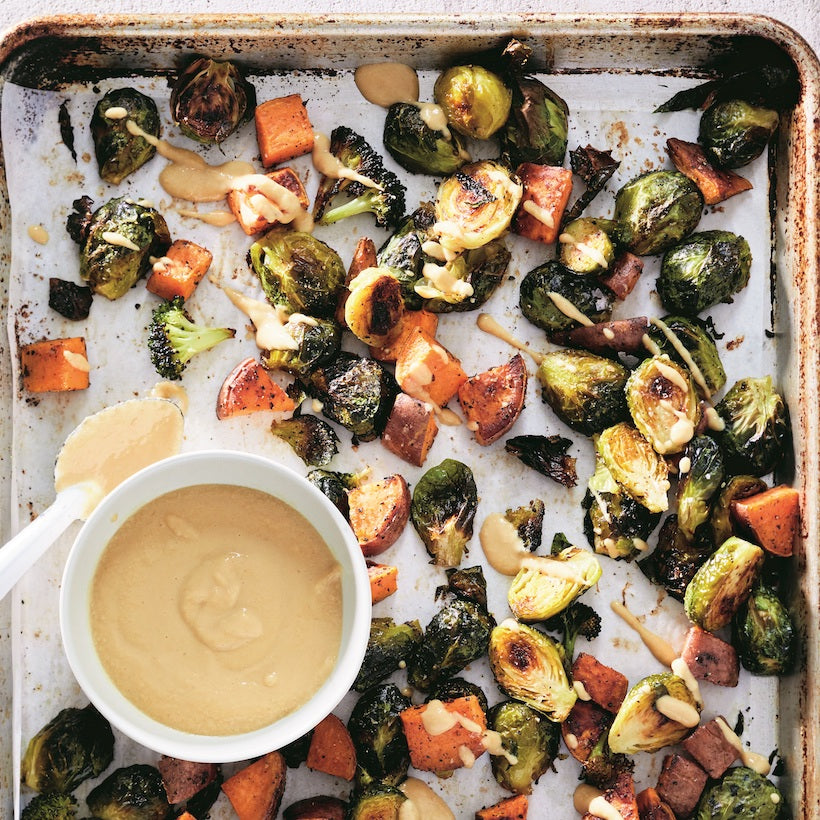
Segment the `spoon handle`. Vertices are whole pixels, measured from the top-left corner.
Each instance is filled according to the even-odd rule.
[[[79,484],[67,488],[56,495],[54,502],[32,522],[27,525],[15,536],[0,548],[0,601],[25,573],[50,547],[57,538],[76,520],[81,516],[88,493],[87,485]]]

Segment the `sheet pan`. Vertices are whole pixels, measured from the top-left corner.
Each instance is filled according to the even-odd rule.
[[[503,42],[512,34],[532,42],[546,82],[568,100],[572,114],[570,145],[608,146],[623,164],[595,212],[608,213],[614,188],[644,169],[663,165],[666,136],[694,139],[694,112],[656,117],[650,109],[703,74],[713,59],[734,49],[773,44],[790,54],[801,74],[804,95],[784,129],[772,163],[774,185],[769,193],[766,163],[755,165],[753,203],[731,200],[706,214],[699,228],[725,227],[744,234],[753,244],[753,283],[734,303],[709,312],[727,334],[720,350],[730,378],[772,372],[790,403],[797,442],[794,482],[804,497],[803,545],[794,564],[793,602],[804,639],[800,670],[780,683],[745,676],[737,691],[708,688],[706,713],[743,714],[755,751],[778,751],[783,763],[780,781],[797,816],[814,817],[820,803],[816,756],[818,605],[817,574],[817,278],[818,146],[811,125],[818,115],[818,68],[816,59],[796,34],[766,18],[690,17],[512,17],[422,21],[399,16],[380,23],[359,18],[148,18],[56,18],[27,24],[9,33],[2,44],[3,124],[6,181],[0,206],[2,286],[7,295],[9,343],[2,351],[2,402],[9,424],[0,426],[2,532],[7,535],[50,503],[53,457],[66,434],[88,413],[107,403],[147,392],[157,379],[139,350],[153,301],[139,288],[114,305],[95,304],[86,332],[95,360],[92,389],[81,395],[43,396],[34,403],[17,384],[16,344],[66,330],[43,305],[48,275],[74,276],[77,252],[61,229],[73,199],[85,192],[101,202],[114,193],[96,177],[84,125],[97,95],[111,85],[136,84],[158,100],[167,139],[181,143],[168,118],[166,75],[193,53],[232,56],[246,64],[263,99],[295,91],[303,93],[318,131],[348,121],[379,146],[382,113],[359,98],[349,76],[355,65],[380,59],[400,59],[420,68],[423,95],[430,93],[436,69],[471,51]],[[17,782],[21,744],[61,707],[85,702],[62,658],[55,610],[61,566],[72,538],[70,532],[14,591],[0,681],[5,696],[2,792],[8,815],[20,806]],[[466,429],[442,428],[426,466],[454,454],[474,468],[481,498],[477,519],[538,496],[547,501],[546,542],[558,529],[582,544],[580,501],[592,463],[589,442],[576,439],[580,485],[569,493],[513,465],[498,449],[477,448]],[[234,447],[262,452],[304,472],[303,466],[267,433],[267,418],[217,424],[212,405],[222,377],[244,355],[255,355],[251,341],[241,329],[237,340],[193,364],[183,383],[190,397],[185,448]],[[604,578],[590,601],[603,611],[609,599],[623,597],[656,630],[678,643],[687,625],[678,605],[647,585],[637,567],[604,559]],[[377,612],[426,622],[435,610],[433,591],[444,575],[431,568],[415,534],[409,530],[384,558],[396,560],[402,572],[400,592]],[[219,233],[168,210],[171,233],[212,247],[217,275],[253,295],[254,285],[242,258],[249,243],[236,227]],[[491,337],[479,337],[470,314],[443,317],[440,337],[472,373],[503,361],[512,351]],[[608,617],[606,630],[588,649],[635,680],[659,668],[628,629]],[[435,784],[460,818],[502,797],[485,764]],[[568,798],[576,782],[577,766],[561,760],[535,789],[533,816],[550,804],[556,817],[575,817]],[[413,484],[422,472],[390,459],[376,441],[351,450],[343,430],[343,448],[333,467],[352,470],[369,463],[376,477],[398,470]],[[539,350],[547,346],[515,309],[517,285],[509,281],[485,308]],[[245,324],[215,287],[206,284],[193,301],[197,317],[243,328]],[[309,793],[347,794],[347,785],[302,769],[290,772],[287,801]],[[525,411],[514,432],[567,432],[542,404],[532,382]],[[385,235],[364,218],[320,234],[348,260],[356,236],[367,232],[379,243]],[[649,261],[640,291],[616,311],[617,316],[661,313],[652,291],[657,260]],[[68,99],[81,161],[74,167],[56,132],[56,106]],[[545,258],[547,251],[514,238],[512,274],[518,278]],[[171,205],[155,185],[160,160],[124,186],[132,193]],[[499,621],[507,615],[504,580],[489,570],[490,608]],[[653,785],[663,755],[638,756],[638,786]],[[52,234],[48,245],[34,249],[24,232],[33,212]],[[120,738],[116,762],[154,761],[156,756]],[[251,127],[223,149],[245,159],[257,153]],[[408,203],[433,196],[434,182],[424,178],[411,180]],[[499,699],[485,666],[476,663],[466,674]],[[311,192],[317,181],[307,162],[300,161]],[[466,566],[482,558],[476,537]],[[223,799],[212,816],[231,817]],[[348,696],[338,711],[345,718],[353,702]]]

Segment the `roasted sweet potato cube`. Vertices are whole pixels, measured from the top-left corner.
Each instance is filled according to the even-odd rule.
[[[411,501],[409,489],[406,480],[400,475],[394,474],[379,481],[361,485],[350,490],[348,494],[349,510],[349,520],[364,555],[369,556],[378,554],[389,548],[401,535],[408,521]]]
[[[411,464],[421,466],[424,462],[438,432],[438,426],[434,409],[431,404],[399,392],[382,435],[382,443],[389,450]]]
[[[22,380],[24,389],[30,392],[59,392],[86,389],[89,385],[89,367],[85,340],[82,336],[69,338],[47,339],[22,346],[20,350]]]
[[[701,192],[707,205],[716,204],[753,187],[749,181],[733,171],[715,168],[709,161],[700,145],[670,137],[667,141],[667,151],[676,169],[695,182]]]
[[[687,633],[681,655],[695,679],[708,681],[717,685],[731,687],[737,686],[739,673],[739,662],[735,648],[717,636],[696,626],[692,626]]]
[[[308,768],[326,773],[349,781],[353,779],[356,769],[356,754],[354,745],[349,732],[344,724],[337,716],[330,714],[321,721],[313,730],[306,762]]]
[[[179,295],[184,301],[190,297],[210,267],[213,257],[210,251],[188,240],[175,240],[168,249],[163,257],[159,258],[152,266],[152,272],[146,283],[146,289],[164,299],[169,300]]]
[[[250,185],[246,188],[231,190],[227,196],[227,203],[243,231],[249,236],[262,232],[280,223],[277,218],[279,210],[274,203],[258,186]],[[302,208],[307,209],[309,205],[309,200],[303,184],[294,170],[288,166],[270,171],[266,176],[275,183],[284,188],[297,197]]]
[[[799,531],[800,519],[800,494],[798,490],[785,485],[780,485],[749,497],[732,501],[730,507],[733,519],[747,532],[751,535],[753,540],[771,554],[780,557],[790,557],[793,553],[793,547]]]
[[[283,810],[283,820],[344,820],[346,813],[345,803],[338,797],[321,795],[302,799],[297,801]]]
[[[613,786],[604,791],[603,799],[617,810],[624,820],[640,820],[632,774],[628,771],[623,771],[618,776]],[[598,820],[599,814],[585,813],[582,820]]]
[[[468,378],[457,358],[420,327],[415,327],[407,336],[398,352],[396,364],[396,379],[402,390],[409,395],[442,407],[457,394],[460,387]]]
[[[222,784],[222,790],[228,798],[240,820],[272,820],[277,814],[285,787],[286,775],[286,766],[284,758],[280,752],[274,751],[265,755],[236,773]]]
[[[573,706],[567,718],[561,725],[562,736],[565,744],[571,755],[580,762],[586,761],[592,750],[600,739],[604,732],[608,730],[612,723],[614,718],[611,713],[592,701],[577,700]]]
[[[375,604],[394,594],[397,590],[398,568],[394,566],[367,561],[367,568],[371,592],[371,602]]]
[[[697,728],[694,733],[682,741],[681,745],[711,777],[716,779],[720,777],[738,757],[737,749],[728,741],[715,718],[707,723]]]
[[[664,803],[659,796],[655,788],[649,787],[638,793],[636,798],[641,820],[676,820],[675,816],[668,804]]]
[[[216,413],[219,420],[261,411],[275,411],[282,412],[294,410],[295,405],[293,401],[278,384],[273,381],[268,373],[260,363],[249,357],[238,364],[225,379],[218,394]]]
[[[561,167],[523,163],[515,170],[523,185],[523,196],[512,225],[513,232],[539,242],[551,244],[557,240],[561,221],[572,190],[572,171]]]
[[[504,799],[493,805],[482,809],[475,813],[475,820],[526,820],[528,813],[528,796],[521,794],[508,798]]]
[[[294,94],[262,102],[255,108],[255,122],[262,165],[267,168],[311,152],[314,145],[314,133],[305,107],[300,95]]]
[[[707,773],[700,768],[697,764],[678,754],[671,754],[664,758],[656,789],[658,794],[662,801],[669,805],[676,817],[681,818],[689,817],[697,805],[708,778]]]
[[[643,338],[649,328],[649,321],[647,317],[633,317],[633,318],[603,322],[591,325],[582,325],[576,328],[551,334],[550,341],[561,345],[588,350],[598,354],[620,352],[638,354],[644,349]]]
[[[175,804],[188,800],[216,779],[219,769],[218,765],[214,763],[197,763],[163,755],[157,764],[169,803]]]
[[[397,335],[382,347],[369,347],[371,357],[379,361],[388,363],[395,362],[399,351],[409,335],[413,333],[416,328],[421,328],[431,337],[435,337],[438,325],[438,315],[426,310],[405,311],[401,318]]]
[[[614,714],[618,711],[628,689],[628,679],[621,673],[603,664],[590,654],[581,652],[576,658],[572,667],[572,680],[581,682],[592,700],[596,703]]]
[[[636,255],[625,251],[617,257],[609,275],[599,277],[600,282],[611,289],[618,300],[624,300],[635,287],[643,271],[643,261]]]

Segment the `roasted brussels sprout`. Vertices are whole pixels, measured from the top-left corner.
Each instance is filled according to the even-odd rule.
[[[736,614],[732,623],[732,644],[737,649],[740,660],[744,668],[757,675],[787,675],[793,667],[797,645],[797,638],[789,612],[773,589],[758,583],[753,589],[749,598]]]
[[[505,442],[505,451],[515,456],[527,466],[567,487],[574,487],[577,483],[576,458],[567,455],[567,451],[572,444],[571,440],[558,435],[544,436],[531,434],[513,437]]]
[[[618,362],[580,350],[567,349],[552,351],[546,354],[539,365],[536,376],[542,387],[542,397],[560,419],[573,429],[588,435],[598,433],[627,417],[627,409],[624,391],[628,376],[628,370]]]
[[[370,267],[360,272],[348,285],[349,294],[344,305],[344,319],[347,327],[355,337],[369,346],[384,347],[400,332],[400,325],[405,309],[401,284],[390,268],[378,267]]]
[[[306,476],[307,480],[319,489],[337,508],[347,521],[349,517],[348,490],[358,486],[366,474],[366,470],[359,473],[346,473],[313,468]]]
[[[513,579],[508,592],[508,603],[513,614],[521,621],[529,623],[546,620],[567,607],[579,596],[596,583],[601,578],[602,568],[594,554],[582,548],[571,546],[552,557],[539,557],[526,564]]]
[[[429,469],[423,474],[414,488],[411,506],[411,521],[437,566],[456,566],[461,562],[473,533],[473,521],[477,507],[477,491],[472,472],[468,466],[454,459],[446,459],[438,465]]]
[[[271,432],[288,443],[297,455],[308,465],[316,467],[325,467],[338,452],[338,437],[332,427],[326,422],[313,415],[299,415],[291,418],[274,421],[271,426]]]
[[[779,116],[777,111],[752,105],[744,100],[728,100],[711,104],[701,116],[699,131],[699,141],[709,156],[719,167],[731,169],[742,167],[761,155],[779,125]]]
[[[611,268],[615,258],[615,247],[608,234],[614,230],[614,224],[606,220],[587,218],[579,218],[566,223],[559,238],[559,261],[567,268],[578,273],[599,275]]]
[[[692,437],[700,416],[700,406],[696,392],[688,371],[664,355],[647,358],[632,372],[626,384],[626,398],[631,417],[636,427],[651,444],[656,451],[662,455],[681,452]]]
[[[245,80],[239,68],[229,61],[218,61],[202,57],[193,61],[179,77],[172,88],[170,100],[171,116],[186,136],[201,143],[216,144],[223,141],[253,116],[256,105],[256,96],[254,86]]]
[[[422,630],[418,620],[396,624],[391,617],[372,618],[368,644],[363,661],[352,687],[356,692],[363,692],[380,681],[399,668],[399,664],[407,658],[422,639]]]
[[[589,480],[587,492],[581,504],[585,511],[584,526],[585,535],[597,554],[605,554],[614,559],[630,559],[647,548],[646,540],[657,525],[660,518],[660,512],[652,513],[626,493],[615,480],[601,457],[597,453],[595,471]]]
[[[615,298],[614,294],[595,277],[582,275],[567,269],[557,262],[551,260],[528,272],[521,282],[519,302],[523,314],[533,324],[550,334],[575,327],[578,323],[560,308],[565,306],[564,300],[594,323],[606,321],[610,318]]]
[[[480,686],[462,678],[455,677],[442,681],[434,687],[425,699],[425,703],[432,700],[451,701],[463,697],[475,696],[483,712],[487,714],[489,708],[487,698]]]
[[[725,425],[719,436],[729,470],[735,474],[746,473],[756,476],[762,476],[774,469],[776,465],[787,457],[791,441],[791,432],[787,408],[782,398],[774,389],[771,377],[744,378],[734,384],[715,408]]]
[[[767,490],[767,484],[758,477],[746,475],[739,475],[731,477],[722,488],[712,506],[709,519],[713,544],[719,545],[735,533],[730,516],[732,500],[740,500]]]
[[[66,708],[61,711],[29,740],[21,765],[21,779],[30,789],[45,793],[52,792],[69,793],[85,780],[98,775],[108,767],[113,759],[114,737],[108,722],[91,704],[83,708]]]
[[[436,600],[453,596],[476,603],[486,609],[487,605],[487,593],[486,580],[481,566],[477,565],[472,567],[446,569],[447,584],[437,588],[435,594]]]
[[[501,164],[489,160],[485,160],[464,166],[457,172],[440,183],[435,204],[436,223],[434,229],[439,236],[439,242],[446,251],[457,253],[467,249],[477,248],[499,237],[507,231],[522,197],[523,187]]]
[[[687,445],[679,465],[682,476],[678,485],[677,495],[678,507],[678,527],[683,537],[690,541],[694,540],[697,528],[708,521],[710,513],[710,501],[719,488],[723,478],[723,457],[719,446],[715,440],[708,436],[701,435],[693,438]],[[683,468],[684,464],[689,468],[684,472]]]
[[[77,802],[72,795],[54,792],[43,794],[38,794],[24,807],[20,816],[21,820],[74,820],[77,816]]]
[[[765,554],[761,548],[733,535],[723,543],[705,562],[697,571],[687,587],[684,598],[684,606],[687,617],[696,625],[707,631],[714,632],[728,625],[734,615],[749,596],[763,562]]]
[[[665,511],[668,507],[667,493],[670,487],[667,464],[638,430],[626,423],[621,423],[603,430],[598,439],[597,451],[615,481],[635,500],[654,513]]]
[[[152,158],[156,152],[156,148],[141,136],[132,134],[126,126],[130,119],[144,132],[158,138],[160,131],[160,121],[156,105],[152,99],[132,88],[123,88],[108,91],[96,105],[91,120],[91,131],[100,177],[107,182],[117,184]]]
[[[750,768],[739,766],[727,770],[720,780],[707,786],[699,802],[695,820],[732,820],[736,818],[747,818],[755,820],[777,820],[783,817],[784,802],[782,796],[776,787],[767,779]]]
[[[562,661],[562,652],[553,640],[540,631],[511,619],[507,619],[494,629],[490,637],[489,654],[491,669],[498,685],[505,694],[526,704],[553,722],[560,723],[566,718],[578,697],[569,682]]]
[[[434,99],[444,112],[449,124],[457,131],[465,136],[477,139],[488,139],[504,125],[510,112],[512,97],[510,90],[500,77],[482,66],[474,65],[462,65],[449,68],[438,77],[434,86]]]
[[[347,726],[357,752],[356,784],[359,789],[375,783],[384,783],[395,787],[404,780],[410,761],[407,743],[400,718],[401,711],[410,707],[411,703],[394,684],[381,684],[365,691],[354,706]]]
[[[296,345],[296,349],[269,350],[263,359],[264,366],[270,370],[282,370],[300,377],[306,377],[315,369],[327,363],[337,356],[341,348],[341,331],[337,323],[331,319],[314,319],[309,320],[289,321],[287,325],[288,330]]]
[[[515,759],[515,764],[502,755],[494,755],[491,760],[493,774],[500,785],[509,791],[520,794],[530,794],[534,783],[551,767],[559,748],[560,730],[558,724],[543,720],[539,713],[524,703],[513,701],[504,701],[494,706],[489,712],[488,727],[501,735],[502,745]]]
[[[91,813],[96,820],[167,820],[171,812],[160,773],[155,767],[142,764],[137,764],[117,769],[98,785],[88,794],[86,802]]]
[[[630,251],[638,255],[651,255],[660,253],[676,244],[694,230],[699,222],[704,204],[703,196],[695,184],[678,171],[658,170],[645,173],[627,183],[616,194],[614,218],[617,224],[616,230],[618,238]]]
[[[343,351],[334,360],[312,372],[306,385],[309,395],[322,401],[322,413],[354,434],[359,441],[369,441],[378,437],[384,428],[398,392],[398,387],[393,376],[376,361]]]
[[[692,235],[669,250],[664,256],[657,282],[657,290],[662,302],[667,309],[687,315],[694,315],[720,302],[729,301],[731,296],[746,287],[749,280],[751,255],[748,243],[744,238],[728,231],[712,230]]]
[[[719,356],[715,342],[704,322],[696,317],[667,316],[660,320],[653,320],[648,331],[649,338],[658,346],[660,352],[687,368],[700,391],[707,398],[721,390],[726,381],[726,374]],[[686,355],[682,357],[679,346],[686,350]]]
[[[445,176],[453,173],[469,160],[460,135],[449,130],[442,130],[433,127],[426,122],[418,105],[405,102],[398,102],[390,106],[386,115],[383,137],[385,148],[399,165],[412,173],[438,175]]]
[[[79,275],[95,292],[113,300],[125,294],[147,272],[151,257],[161,257],[172,243],[166,221],[159,212],[152,208],[141,206],[130,198],[113,198],[91,214],[81,233],[80,264]],[[68,219],[67,227],[76,241],[77,237],[70,227],[77,218],[72,214]],[[75,208],[90,201],[76,200]]]
[[[347,810],[346,820],[399,820],[401,812],[401,806],[408,798],[404,793],[394,786],[381,782],[374,782],[372,785],[355,794]]]
[[[249,263],[259,279],[266,296],[274,304],[282,306],[292,313],[304,313],[314,317],[333,318],[339,295],[344,283],[346,274],[342,260],[333,249],[310,234],[280,226],[274,228],[252,244],[249,253]]]
[[[670,672],[651,675],[641,680],[630,689],[616,715],[609,732],[609,748],[616,753],[632,754],[640,751],[653,752],[667,746],[675,745],[691,731],[692,725],[685,725],[677,720],[667,717],[662,698],[677,702],[670,705],[683,704],[683,711],[691,711],[695,719],[693,725],[697,725],[697,715],[700,709],[683,679]]]
[[[471,600],[456,598],[444,606],[432,619],[426,627],[422,641],[407,661],[408,682],[417,689],[425,692],[437,686],[443,681],[455,675],[470,663],[486,653],[491,630],[496,623],[484,607]]]

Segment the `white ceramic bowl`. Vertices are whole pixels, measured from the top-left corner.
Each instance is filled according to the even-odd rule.
[[[262,457],[231,451],[204,451],[175,456],[151,466],[132,476],[105,498],[83,526],[71,550],[64,572],[60,602],[60,616],[63,642],[68,661],[82,689],[99,711],[126,736],[159,753],[197,762],[230,762],[252,758],[274,750],[300,737],[334,709],[349,690],[360,668],[369,635],[371,599],[365,561],[351,529],[328,499],[310,483],[292,471]],[[154,498],[176,489],[199,484],[231,484],[264,491],[284,501],[307,518],[323,538],[342,569],[342,635],[337,662],[327,680],[306,704],[266,727],[242,734],[223,736],[194,735],[171,728],[147,716],[120,693],[103,668],[93,643],[89,605],[91,584],[99,559],[112,536],[125,519]]]

